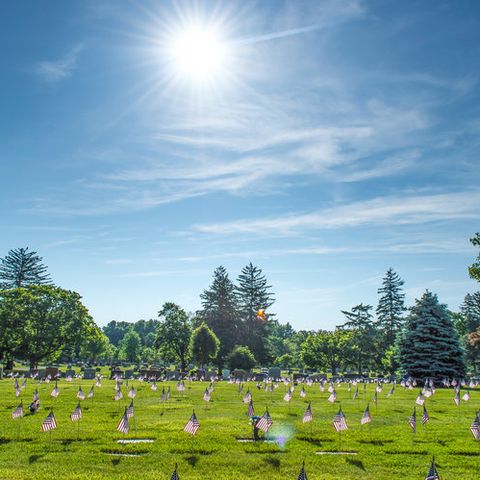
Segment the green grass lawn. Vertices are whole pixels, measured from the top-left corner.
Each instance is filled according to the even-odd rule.
[[[433,454],[436,458],[441,480],[471,480],[480,478],[480,444],[473,439],[470,429],[476,410],[480,408],[480,390],[471,391],[471,400],[455,407],[453,390],[437,389],[437,393],[425,402],[431,419],[425,429],[421,424],[422,407],[417,407],[418,434],[413,435],[408,423],[419,389],[405,390],[398,386],[394,395],[387,399],[388,385],[380,394],[377,408],[372,402],[375,386],[369,385],[365,394],[360,384],[360,398],[353,400],[344,383],[336,390],[349,427],[340,438],[331,425],[340,403],[333,405],[327,401],[328,392],[321,393],[318,384],[306,388],[307,398],[300,398],[300,385],[295,390],[290,405],[282,400],[287,388],[282,384],[273,393],[257,390],[254,382],[249,385],[257,415],[262,415],[267,405],[274,423],[270,435],[287,441],[283,444],[261,442],[253,443],[239,443],[237,438],[251,438],[252,432],[238,386],[224,382],[216,383],[211,402],[207,405],[202,398],[207,382],[188,383],[185,394],[178,394],[175,382],[158,383],[158,391],[153,392],[149,384],[136,381],[128,383],[136,388],[135,415],[128,438],[152,438],[154,443],[119,445],[116,441],[124,437],[115,428],[130,401],[123,387],[124,399],[114,402],[114,382],[103,379],[101,388],[96,388],[93,401],[84,399],[79,441],[76,426],[69,418],[77,403],[76,393],[80,384],[86,394],[94,382],[85,380],[59,381],[60,395],[56,400],[50,396],[54,383],[42,384],[29,380],[19,399],[15,397],[13,380],[0,380],[0,479],[124,479],[169,479],[176,463],[181,480],[232,479],[296,479],[304,460],[309,480],[322,479],[424,479]],[[26,411],[36,387],[40,391],[41,407],[38,413],[13,420],[11,414],[22,398]],[[192,437],[182,430],[194,407],[201,426],[196,436]],[[41,432],[41,425],[50,408],[54,409],[58,427],[51,435]],[[308,401],[312,402],[314,419],[311,432],[309,424],[303,424],[302,419]],[[171,386],[172,397],[164,409],[160,401],[162,386]],[[360,425],[360,419],[368,400],[373,420],[370,425]],[[347,455],[317,455],[317,451],[334,451],[339,450],[359,453]],[[141,454],[131,457],[111,455],[117,453]]]

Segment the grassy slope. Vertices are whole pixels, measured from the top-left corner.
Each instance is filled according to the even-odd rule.
[[[50,397],[54,383],[37,385],[29,380],[26,389],[21,395],[26,409],[37,386],[40,394],[42,409],[36,414],[12,421],[11,413],[19,402],[15,397],[12,380],[2,380],[0,384],[0,476],[1,480],[18,479],[49,479],[55,476],[64,479],[169,479],[176,462],[181,480],[230,479],[296,479],[304,459],[309,480],[347,479],[359,476],[365,479],[424,479],[433,453],[436,458],[442,480],[471,480],[480,478],[480,444],[474,441],[469,429],[476,410],[480,408],[480,391],[473,391],[471,400],[455,408],[452,390],[439,390],[427,403],[430,419],[426,429],[421,426],[421,407],[418,407],[418,433],[414,438],[407,423],[419,390],[405,391],[399,387],[392,398],[386,398],[388,386],[379,395],[378,407],[370,405],[373,421],[370,427],[360,425],[360,418],[367,402],[374,395],[374,386],[370,385],[365,396],[361,385],[359,399],[353,400],[345,384],[336,390],[350,429],[342,434],[341,450],[358,451],[356,456],[314,455],[317,450],[339,450],[339,437],[332,428],[332,419],[339,406],[327,403],[328,392],[320,393],[318,385],[307,387],[307,398],[299,398],[300,386],[296,389],[290,405],[282,401],[286,388],[283,384],[272,394],[257,390],[254,383],[249,384],[257,414],[261,415],[267,404],[274,423],[274,433],[290,438],[283,448],[275,444],[237,442],[236,437],[249,437],[252,433],[238,386],[223,382],[215,385],[211,403],[206,406],[202,398],[206,383],[189,383],[185,396],[177,394],[174,382],[170,382],[172,397],[164,412],[160,403],[161,383],[157,392],[153,392],[147,383],[133,382],[138,394],[135,400],[135,431],[132,424],[130,438],[155,438],[155,443],[120,446],[115,441],[122,437],[115,428],[129,400],[124,389],[124,400],[113,402],[114,382],[105,379],[101,388],[96,388],[94,400],[83,400],[83,418],[80,427],[80,440],[77,442],[77,427],[68,417],[77,404],[76,393],[80,384],[86,394],[94,382],[75,380],[71,383],[59,382],[60,396],[56,400]],[[50,407],[54,407],[58,425],[49,443],[49,433],[41,433],[40,426]],[[194,406],[201,426],[195,439],[182,430],[190,416]],[[313,435],[309,425],[302,425],[302,417],[309,399],[314,413]],[[139,457],[111,457],[106,452],[121,452],[144,453]]]

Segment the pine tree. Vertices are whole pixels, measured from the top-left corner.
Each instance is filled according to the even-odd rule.
[[[480,325],[480,290],[472,294],[468,294],[465,296],[463,304],[461,306],[461,311],[465,317],[465,325],[468,333],[475,331]]]
[[[465,373],[464,353],[460,345],[459,338],[446,306],[439,303],[436,295],[428,291],[415,304],[411,309],[399,342],[400,363],[402,368],[406,373],[414,378],[423,380],[428,377],[440,378],[447,377],[463,377]]]
[[[29,252],[28,248],[19,248],[10,250],[5,258],[1,259],[0,270],[0,289],[10,289],[24,287],[31,285],[46,284],[52,284],[50,276],[47,272],[47,267],[41,263],[43,259],[37,255],[37,252],[33,251]]]
[[[346,317],[348,322],[336,328],[348,330],[352,332],[353,357],[356,368],[359,374],[362,374],[363,369],[374,362],[380,365],[381,354],[380,356],[377,347],[377,332],[373,323],[373,317],[371,313],[373,306],[362,303],[353,307],[351,311],[341,311]]]
[[[204,291],[200,296],[202,301],[203,309],[197,314],[213,331],[220,341],[220,346],[217,358],[217,364],[220,371],[223,367],[226,357],[239,342],[240,324],[235,293],[235,287],[233,283],[230,279],[226,270],[223,266],[219,266],[214,272],[213,277],[213,281],[209,289]]]
[[[251,262],[243,268],[237,280],[238,285],[235,292],[242,322],[243,344],[249,347],[256,359],[260,364],[264,364],[268,362],[270,358],[266,340],[268,335],[268,317],[273,314],[267,314],[267,318],[262,318],[258,316],[259,310],[266,310],[275,303],[274,294],[270,291],[271,287],[268,283],[260,268],[256,267]]]
[[[377,325],[384,335],[385,343],[385,350],[394,344],[396,335],[401,329],[403,322],[403,314],[406,310],[404,302],[405,298],[402,288],[404,282],[392,268],[389,268],[383,280],[382,287],[378,289],[377,293],[381,296],[376,310],[377,320]]]
[[[462,339],[465,345],[467,360],[468,364],[472,366],[475,373],[478,371],[477,365],[480,359],[480,349],[473,341],[480,332],[480,292],[474,292],[476,293],[466,295],[463,304],[461,305],[462,329],[463,334]]]

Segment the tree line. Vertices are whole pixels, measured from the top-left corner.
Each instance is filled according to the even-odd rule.
[[[41,257],[26,248],[10,250],[0,263],[0,358],[7,369],[11,369],[14,359],[27,361],[32,369],[44,361],[75,361],[169,365],[174,363],[183,371],[192,366],[205,367],[213,364],[220,371],[225,367],[250,369],[255,366],[277,366],[286,370],[307,368],[334,374],[350,371],[360,374],[372,371],[383,374],[399,372],[420,378],[436,376],[464,376],[467,369],[477,374],[480,357],[480,292],[466,295],[459,312],[452,312],[440,303],[436,295],[428,291],[409,308],[405,304],[404,282],[392,268],[388,269],[378,289],[378,303],[375,307],[362,303],[342,312],[346,321],[333,330],[295,331],[289,323],[281,323],[274,313],[275,296],[262,270],[251,263],[245,266],[234,282],[223,265],[214,270],[211,285],[200,294],[201,310],[189,313],[173,302],[164,303],[156,318],[134,322],[112,321],[101,329],[95,324],[77,293],[55,286]],[[480,253],[468,271],[472,278],[480,281]],[[471,238],[473,246],[480,246],[480,233]]]

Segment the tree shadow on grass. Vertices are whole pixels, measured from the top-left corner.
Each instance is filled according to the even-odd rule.
[[[280,459],[276,457],[268,457],[264,459],[265,462],[270,465],[277,470],[281,469],[280,468]]]
[[[187,463],[193,467],[195,467],[199,460],[199,457],[196,455],[192,455],[187,457],[186,458]]]
[[[11,439],[5,438],[0,438],[0,443],[1,445],[6,444],[11,442]]]
[[[347,464],[352,465],[364,471],[366,471],[362,461],[354,459],[347,458],[346,461]]]
[[[32,464],[36,462],[45,456],[43,455],[31,455],[28,460],[29,464]]]
[[[359,440],[359,443],[364,444],[368,444],[378,446],[382,446],[389,443],[393,443],[395,441],[391,440]]]

